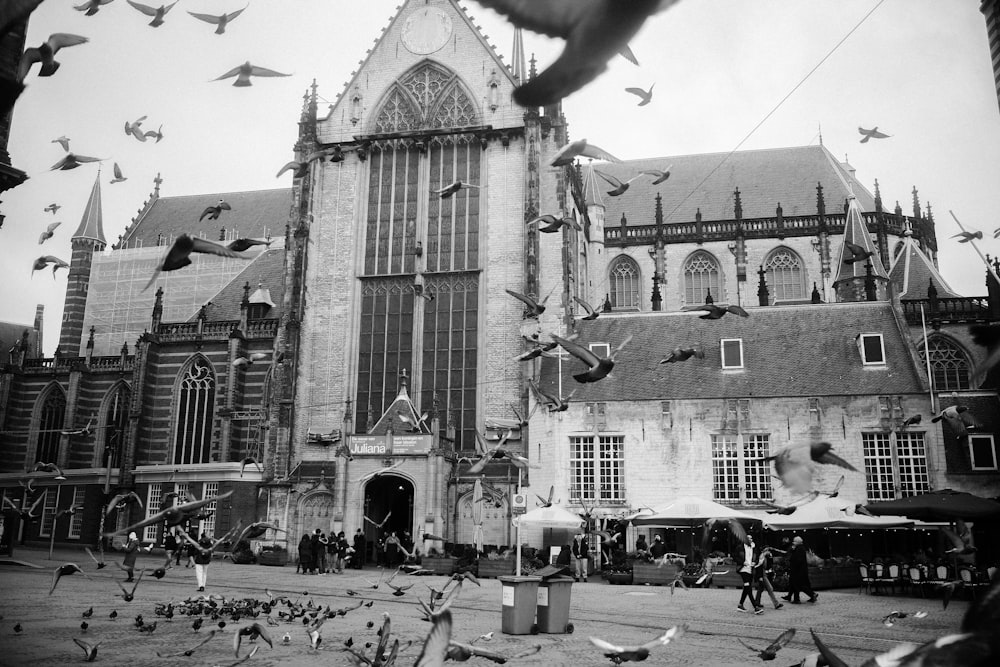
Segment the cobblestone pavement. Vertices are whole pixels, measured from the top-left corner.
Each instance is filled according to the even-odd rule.
[[[491,578],[478,587],[466,586],[454,606],[454,639],[467,642],[492,630],[496,635],[482,646],[505,654],[538,644],[542,651],[514,664],[535,665],[611,665],[586,638],[593,635],[621,645],[646,642],[675,624],[689,623],[689,633],[675,644],[654,652],[644,665],[747,665],[759,660],[735,638],[762,648],[787,628],[797,628],[797,635],[779,655],[776,664],[794,665],[814,650],[808,630],[813,627],[848,664],[855,664],[902,641],[923,642],[957,629],[969,602],[957,599],[944,611],[939,599],[901,596],[873,596],[851,590],[820,593],[819,603],[770,608],[761,616],[736,612],[738,589],[677,591],[672,597],[668,588],[640,586],[610,586],[598,579],[573,586],[570,617],[575,633],[512,636],[501,634],[501,585]],[[161,580],[144,578],[130,604],[123,601],[112,579],[125,577],[113,564],[99,572],[83,551],[58,550],[50,561],[47,550],[19,548],[14,557],[43,567],[0,566],[0,665],[46,665],[83,662],[83,652],[71,640],[76,637],[102,642],[96,662],[105,665],[230,665],[234,660],[233,631],[247,622],[232,623],[192,657],[160,659],[154,651],[183,651],[199,641],[188,617],[160,620],[153,635],[140,634],[132,624],[137,613],[152,622],[155,604],[196,596],[194,570],[175,567]],[[374,591],[361,577],[377,578],[375,567],[334,576],[296,575],[292,566],[235,565],[225,560],[209,566],[207,594],[264,598],[264,589],[324,605],[343,606],[352,600],[345,591],[352,588],[376,604],[325,622],[322,651],[312,651],[301,622],[270,628],[276,641],[287,631],[291,633],[291,645],[263,646],[247,667],[283,665],[326,666],[355,664],[340,648],[343,641],[352,636],[356,647],[374,640],[384,612],[391,614],[393,636],[418,643],[404,652],[398,664],[413,665],[429,625],[419,619],[415,598],[427,594],[426,584],[441,587],[444,576],[408,577],[415,586],[402,597],[394,597],[384,584]],[[54,566],[75,561],[93,578],[65,576],[52,596],[47,596]],[[891,610],[911,611],[928,610],[926,619],[907,618],[888,629],[879,621]],[[80,631],[81,613],[93,605],[94,613],[87,632]],[[141,556],[139,567],[158,568],[163,557]],[[107,618],[112,609],[119,611],[116,622]],[[477,657],[469,665],[493,664]],[[19,636],[12,629],[17,622],[24,628]]]

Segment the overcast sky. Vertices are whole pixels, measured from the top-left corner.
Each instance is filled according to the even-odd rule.
[[[185,11],[217,14],[242,8],[244,0],[181,0],[158,29],[123,0],[116,0],[89,18],[71,7],[80,0],[46,0],[31,18],[27,44],[36,46],[54,31],[90,37],[90,43],[60,51],[61,70],[51,78],[37,78],[37,65],[15,109],[9,147],[12,163],[31,177],[24,185],[3,194],[4,225],[0,235],[0,320],[31,323],[37,303],[46,305],[46,354],[56,347],[67,273],[53,281],[51,270],[30,276],[31,260],[46,253],[70,260],[70,236],[78,225],[98,168],[95,163],[70,171],[48,171],[64,154],[53,138],[68,136],[75,153],[108,159],[102,170],[104,226],[108,242],[114,242],[151,192],[153,176],[163,174],[162,196],[289,187],[291,175],[275,180],[276,170],[292,157],[303,93],[314,78],[318,82],[323,115],[395,12],[397,0],[254,0],[221,36]],[[869,190],[877,177],[888,208],[898,200],[909,214],[913,185],[934,206],[943,275],[959,293],[985,295],[984,268],[972,248],[948,239],[958,229],[947,212],[951,208],[967,227],[984,230],[983,252],[999,253],[997,202],[1000,183],[1000,118],[980,0],[885,0],[851,37],[743,144],[744,150],[817,144],[820,126],[825,145],[841,160],[846,155]],[[571,138],[585,137],[623,159],[731,151],[879,0],[687,0],[649,20],[631,45],[641,67],[616,57],[603,77],[564,102]],[[495,14],[470,1],[463,4],[508,63],[511,59],[512,27]],[[210,81],[246,60],[294,76],[254,80],[252,88],[234,88],[229,81]],[[144,130],[163,126],[164,141],[141,143],[123,133],[124,122],[145,115]],[[540,68],[555,57],[561,44],[526,31],[526,50],[537,53]],[[623,87],[655,84],[653,103],[641,109]],[[893,137],[859,145],[858,126],[876,126]],[[37,238],[48,222],[63,221],[54,238],[39,248]],[[120,164],[128,181],[109,186],[113,160]],[[64,206],[54,218],[42,209],[52,201]]]

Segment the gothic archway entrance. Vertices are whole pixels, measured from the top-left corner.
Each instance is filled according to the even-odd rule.
[[[413,484],[406,478],[394,475],[383,475],[367,483],[364,492],[364,515],[376,523],[385,523],[380,527],[364,520],[364,531],[368,547],[368,563],[376,560],[375,545],[394,531],[405,544],[404,533],[410,535],[410,543],[406,545],[408,549],[412,549],[414,490]]]
[[[299,501],[298,520],[299,529],[293,536],[289,536],[290,544],[297,544],[303,534],[312,534],[317,527],[323,532],[329,534],[332,529],[332,521],[334,514],[335,496],[327,491],[319,491],[307,495]]]

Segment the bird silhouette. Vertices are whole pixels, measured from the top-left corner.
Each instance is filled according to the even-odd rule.
[[[904,429],[910,426],[919,425],[922,420],[922,414],[917,414],[903,420],[901,424],[901,429]]]
[[[180,234],[175,240],[162,261],[156,268],[151,278],[143,289],[144,292],[155,282],[161,271],[172,271],[180,269],[191,264],[190,254],[195,253],[210,254],[225,257],[237,258],[245,260],[249,258],[242,255],[219,244],[197,237],[192,237],[186,234]]]
[[[370,518],[366,515],[362,518],[366,521],[370,523],[375,526],[379,529],[383,528],[388,521],[392,514],[392,511],[389,511],[384,518],[380,522],[376,522]]]
[[[429,431],[428,421],[429,415],[427,412],[422,413],[417,419],[415,419],[408,415],[397,411],[397,415],[402,422],[408,425],[412,432],[422,432]]]
[[[959,243],[967,243],[975,239],[982,240],[983,236],[982,231],[969,232],[967,231],[963,231],[951,237],[952,238],[960,238]]]
[[[890,136],[879,131],[877,126],[869,130],[859,126],[858,130],[862,137],[859,143],[866,143],[871,139],[878,139],[889,138]]]
[[[162,132],[162,123],[157,130],[150,130],[145,132],[144,135],[147,138],[151,138],[155,140],[154,143],[158,143],[164,138],[164,134]]]
[[[255,622],[249,626],[240,628],[234,635],[234,651],[237,658],[239,657],[239,650],[241,643],[243,637],[247,637],[249,641],[255,641],[259,638],[268,644],[269,647],[273,648],[273,642],[266,628],[258,622]]]
[[[568,143],[562,147],[554,156],[550,162],[550,166],[554,167],[563,166],[570,164],[578,157],[585,157],[596,160],[619,163],[621,160],[595,145],[588,143],[587,139],[580,139]]]
[[[656,185],[660,184],[668,180],[671,174],[672,165],[663,170],[649,169],[640,171],[640,174],[645,175],[652,176],[654,179],[651,184]]]
[[[80,647],[85,652],[85,662],[92,662],[96,659],[99,648],[103,642],[98,642],[95,644],[91,644],[83,640],[77,638],[73,638],[74,643]]]
[[[97,158],[71,153],[69,153],[50,168],[50,171],[55,170],[61,170],[65,171],[74,169],[86,163],[99,162],[105,158]]]
[[[248,60],[246,62],[230,70],[224,74],[213,80],[216,81],[221,80],[236,76],[237,77],[233,84],[234,87],[247,87],[252,85],[251,76],[264,77],[288,77],[292,74],[286,74],[265,68],[252,65]]]
[[[589,321],[597,319],[600,313],[590,305],[590,304],[576,296],[574,296],[574,301],[582,307],[586,313],[586,315],[578,319]]]
[[[526,317],[532,318],[536,318],[542,314],[545,310],[545,303],[548,297],[547,296],[540,302],[536,301],[532,296],[526,295],[508,289],[504,289],[508,294],[523,302],[527,306]]]
[[[146,142],[147,140],[145,133],[141,128],[142,122],[148,117],[144,115],[132,122],[126,121],[124,124],[124,133],[133,137],[140,142]]]
[[[86,43],[90,40],[83,36],[67,33],[52,33],[47,40],[37,47],[28,47],[23,53],[19,61],[17,77],[17,82],[23,82],[35,63],[42,63],[38,76],[43,77],[50,77],[58,70],[61,64],[54,57],[61,49]]]
[[[214,33],[219,35],[224,34],[227,26],[231,22],[241,14],[248,6],[229,14],[224,13],[220,15],[213,15],[188,11],[190,15],[200,20],[217,26]]]
[[[268,247],[273,243],[272,239],[261,240],[242,238],[238,238],[226,245],[228,248],[236,252],[242,252],[254,246],[261,245]]]
[[[61,207],[58,203],[53,203],[46,206],[43,210],[46,212],[51,212],[54,216]]]
[[[119,165],[116,161],[113,165],[113,169],[114,177],[110,182],[112,184],[123,182],[128,179],[124,175]]]
[[[986,357],[977,363],[974,367],[970,377],[971,381],[977,385],[982,383],[993,368],[1000,364],[1000,327],[996,324],[974,324],[969,327],[968,331],[976,345],[986,348]]]
[[[539,506],[543,508],[550,508],[553,504],[554,486],[550,486],[550,490],[547,498],[535,494],[540,502]]]
[[[649,91],[636,87],[631,87],[625,88],[625,91],[638,96],[640,100],[637,106],[644,106],[649,104],[652,98],[652,93],[655,83],[649,87]]]
[[[650,15],[674,4],[677,0],[633,0],[624,5],[614,0],[580,0],[572,3],[551,1],[499,0],[479,0],[479,3],[504,15],[516,26],[565,40],[565,47],[562,53],[550,67],[515,90],[513,99],[524,107],[536,107],[552,104],[585,86],[604,71],[610,58],[626,49],[629,42]]]
[[[85,16],[91,16],[97,13],[102,5],[109,4],[113,0],[86,0],[83,4],[74,6],[74,9],[85,12]]]
[[[944,420],[956,435],[958,440],[961,441],[967,438],[970,430],[976,430],[982,427],[967,406],[959,405],[945,407],[938,415],[931,419],[932,424]]]
[[[648,658],[652,650],[667,645],[683,636],[687,630],[688,625],[679,625],[671,628],[662,635],[651,641],[637,646],[619,646],[595,637],[589,637],[590,642],[601,650],[604,656],[608,658],[615,664],[632,661],[643,661]]]
[[[582,231],[582,227],[576,219],[570,216],[560,217],[550,214],[546,214],[533,218],[526,223],[527,226],[538,225],[538,231],[542,233],[554,233],[559,231],[565,226],[571,227],[577,231]]]
[[[554,335],[550,336],[565,350],[588,366],[588,370],[573,376],[579,383],[589,383],[598,381],[606,377],[614,367],[616,355],[621,352],[630,341],[632,336],[628,336],[606,357],[600,357],[588,348],[574,342]]]
[[[706,303],[706,304],[694,306],[686,306],[681,309],[686,312],[699,312],[704,313],[698,318],[708,320],[717,320],[729,313],[735,314],[741,317],[749,317],[749,313],[744,309],[737,305]]]
[[[10,498],[3,497],[3,506],[6,507],[8,506],[19,514],[23,522],[30,522],[41,518],[43,503],[47,492],[41,492],[31,505],[26,506],[19,509],[17,505],[14,504]]]
[[[704,359],[704,352],[701,345],[693,345],[695,346],[677,347],[668,353],[659,363],[661,364],[683,362],[693,357],[699,359]]]
[[[946,537],[953,546],[949,549],[945,550],[944,554],[957,555],[968,555],[976,552],[977,548],[971,545],[972,535],[971,530],[963,520],[957,518],[956,523],[956,530],[952,530],[947,527],[941,527],[940,532]]]
[[[639,175],[634,176],[626,181],[622,181],[614,176],[595,169],[595,173],[603,179],[614,188],[606,193],[610,196],[616,197],[624,194],[629,188],[631,183],[641,177]]]
[[[219,218],[223,210],[229,211],[231,208],[230,204],[224,200],[220,199],[216,205],[207,207],[202,213],[199,218],[199,222],[203,221],[207,216],[209,220],[215,220]]]
[[[120,530],[103,533],[105,537],[129,533],[149,525],[153,525],[163,522],[169,527],[179,525],[195,516],[201,508],[213,502],[224,500],[233,494],[232,489],[223,494],[209,497],[168,508],[129,527]]]
[[[32,276],[35,271],[45,269],[49,264],[53,265],[53,277],[55,277],[56,271],[61,268],[69,269],[70,265],[65,261],[53,256],[42,256],[35,260],[32,267]]]
[[[59,222],[54,222],[47,225],[46,230],[40,234],[39,241],[38,240],[39,245],[43,244],[46,240],[54,236],[54,231],[63,223]]]
[[[548,413],[561,412],[568,410],[569,405],[569,401],[575,393],[576,389],[563,398],[553,394],[548,393],[540,389],[533,380],[529,380],[529,386],[534,394],[539,404],[545,404]]]
[[[845,241],[845,249],[851,253],[851,257],[845,257],[842,263],[850,265],[860,261],[863,261],[875,255],[874,252],[870,251],[859,245]]]
[[[760,460],[774,462],[775,472],[784,485],[796,492],[806,493],[811,491],[812,473],[810,466],[811,462],[834,465],[856,472],[856,468],[844,459],[832,452],[832,444],[825,442],[791,445],[770,456],[764,457]]]
[[[133,0],[127,0],[128,4],[145,15],[152,17],[152,21],[148,25],[152,27],[158,27],[164,23],[164,17],[177,3],[177,1],[169,5],[162,5],[158,7],[154,7],[136,2]]]
[[[109,515],[113,510],[130,502],[134,502],[138,504],[140,508],[143,508],[143,504],[141,498],[133,491],[123,493],[119,493],[112,497],[108,503],[105,510],[105,516]]]
[[[246,465],[254,465],[258,470],[258,472],[263,472],[262,468],[255,458],[251,457],[246,457],[241,461],[240,476],[242,478]]]
[[[256,539],[264,535],[268,529],[281,532],[288,532],[284,529],[279,528],[276,524],[260,521],[251,524],[244,529],[237,536],[234,540],[234,545],[244,540],[251,540]]]
[[[252,366],[256,362],[265,360],[270,356],[266,353],[252,353],[251,355],[238,357],[232,362],[232,367],[241,367]]]
[[[56,475],[56,479],[66,479],[61,469],[55,463],[36,462],[29,472],[38,472],[51,473]]]
[[[731,534],[742,544],[748,544],[748,538],[745,530],[738,520],[731,518],[710,518],[703,523],[702,546],[702,551],[707,554],[711,552],[712,536],[713,531],[718,524],[726,524]]]
[[[72,575],[79,572],[89,579],[90,578],[76,563],[66,563],[56,567],[53,572],[52,582],[49,594],[51,596],[62,577]]]
[[[450,198],[461,190],[470,188],[479,189],[481,186],[473,184],[467,183],[460,180],[456,180],[450,184],[438,190],[432,190],[433,193],[437,195],[442,199]]]
[[[737,638],[739,642],[752,651],[756,652],[761,659],[765,661],[774,660],[778,651],[789,643],[795,635],[796,631],[793,627],[781,633],[776,640],[763,649],[758,649],[751,646],[738,637]]]

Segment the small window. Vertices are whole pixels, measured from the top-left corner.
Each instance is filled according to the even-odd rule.
[[[721,339],[722,361],[722,369],[738,369],[743,368],[742,339]]]
[[[673,422],[671,410],[671,401],[661,401],[661,426],[664,428],[669,428],[673,426]]]
[[[810,397],[808,400],[808,409],[811,416],[814,420],[818,421],[820,416],[820,405],[818,397]]]
[[[998,470],[997,454],[993,434],[983,434],[973,435],[969,434],[969,443],[972,470]]]
[[[599,357],[604,358],[608,357],[611,351],[609,343],[589,343],[589,350]]]
[[[886,396],[879,396],[878,399],[879,404],[880,420],[887,420],[891,417],[891,412],[890,397]]]
[[[858,345],[864,365],[885,365],[885,357],[883,339],[881,334],[860,334],[857,339]]]

